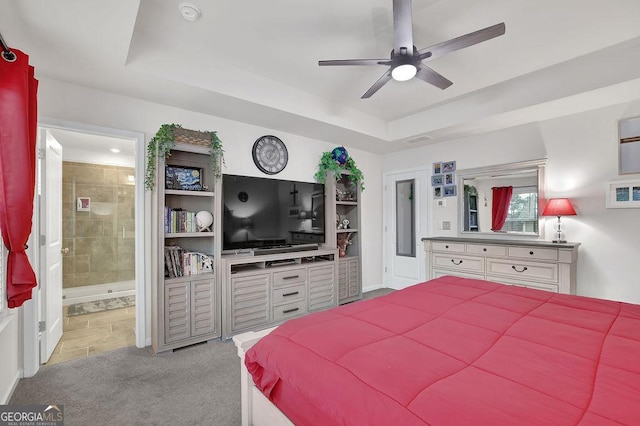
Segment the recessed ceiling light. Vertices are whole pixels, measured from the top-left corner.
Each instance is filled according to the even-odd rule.
[[[112,148],[109,150],[113,153],[120,153],[120,150],[116,148]]]
[[[198,7],[191,3],[180,3],[179,10],[181,14],[184,19],[191,22],[196,21],[200,17],[201,13]]]

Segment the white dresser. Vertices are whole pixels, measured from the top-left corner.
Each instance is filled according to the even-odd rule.
[[[422,238],[426,255],[426,269],[431,279],[446,275],[452,275],[480,279],[556,292],[571,294],[576,294],[576,267],[579,243],[555,243],[533,240],[489,239],[444,237]]]

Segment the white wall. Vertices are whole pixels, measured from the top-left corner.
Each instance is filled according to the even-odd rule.
[[[18,358],[20,353],[19,349],[18,328],[18,308],[10,311],[9,315],[0,319],[0,404],[6,404],[8,401],[19,378],[19,362]]]
[[[618,176],[618,148],[617,121],[622,118],[640,115],[640,101],[628,103],[528,125],[428,146],[387,156],[382,166],[385,171],[421,166],[430,170],[432,162],[457,160],[457,169],[462,169],[543,158],[548,158],[546,173],[546,197],[570,197],[578,216],[562,218],[569,241],[580,242],[578,265],[578,294],[594,297],[640,303],[640,280],[635,263],[640,259],[640,209],[605,209],[605,182],[609,179],[628,179],[639,175]],[[430,209],[422,214],[431,222],[429,236],[457,236],[457,200],[446,197],[447,207],[435,207],[432,199]],[[545,235],[551,240],[555,219],[545,220]],[[452,221],[452,231],[438,230],[438,224],[443,220]]]

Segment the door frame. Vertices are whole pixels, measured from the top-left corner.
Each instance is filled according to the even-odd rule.
[[[150,328],[151,314],[150,298],[151,290],[151,285],[145,278],[151,276],[151,267],[149,262],[145,262],[146,254],[151,252],[150,243],[150,228],[149,221],[145,219],[151,211],[151,197],[144,189],[145,154],[146,150],[144,133],[63,120],[40,116],[38,120],[37,127],[88,133],[118,138],[134,140],[135,170],[135,277],[136,312],[135,318],[136,346],[142,348],[151,344],[151,332]],[[23,377],[31,377],[38,371],[40,364],[38,325],[41,302],[38,297],[38,292],[34,291],[32,301],[22,309],[22,316],[23,334],[22,345]],[[38,221],[40,206],[38,192],[36,189],[33,216],[33,226],[29,241],[29,248],[39,248],[39,236],[41,232]],[[39,265],[39,260],[38,250],[29,250],[31,265]],[[40,275],[38,270],[37,275],[39,280]]]
[[[426,274],[425,253],[422,247],[421,238],[429,236],[430,232],[431,213],[430,212],[431,204],[430,189],[430,182],[425,182],[424,185],[418,185],[419,174],[425,173],[427,181],[430,175],[430,166],[383,172],[382,176],[383,192],[383,227],[382,238],[384,250],[383,251],[383,286],[393,288],[392,284],[390,264],[392,263],[390,247],[394,244],[390,241],[388,230],[390,226],[395,226],[390,222],[392,217],[391,210],[396,207],[392,204],[391,189],[386,186],[388,181],[392,176],[402,174],[413,173],[416,181],[417,190],[420,191],[418,198],[416,208],[416,221],[420,225],[416,232],[416,257],[419,263],[419,269],[418,274],[420,282],[426,280]],[[419,233],[423,235],[420,238]]]

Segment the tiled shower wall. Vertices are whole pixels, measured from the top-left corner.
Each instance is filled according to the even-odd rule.
[[[135,240],[134,215],[134,186],[129,177],[134,175],[133,168],[64,161],[63,169],[63,248],[69,248],[68,254],[63,254],[63,288],[68,288],[123,281],[134,280],[134,244]],[[90,197],[90,211],[77,211],[77,197]]]

